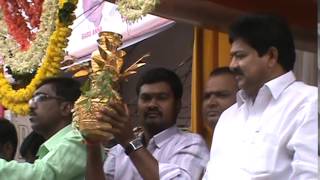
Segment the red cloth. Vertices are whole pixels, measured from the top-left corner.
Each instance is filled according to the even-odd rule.
[[[0,118],[4,118],[4,109],[5,111],[4,107],[0,105]]]

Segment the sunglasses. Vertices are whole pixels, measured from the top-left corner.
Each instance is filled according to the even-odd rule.
[[[33,96],[29,101],[29,105],[33,103],[35,103],[42,102],[47,100],[54,99],[58,100],[65,101],[65,98],[56,96],[52,96],[45,94],[37,94]]]

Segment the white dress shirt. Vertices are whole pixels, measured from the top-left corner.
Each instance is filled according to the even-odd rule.
[[[158,161],[159,167],[160,180],[196,180],[200,179],[209,158],[209,152],[206,144],[200,135],[191,133],[183,132],[174,126],[161,132],[154,136],[149,142],[147,148]],[[122,146],[118,145],[111,149],[107,156],[107,159],[104,164],[104,171],[108,180],[142,180],[142,178],[128,156],[126,155]]]
[[[291,71],[268,82],[260,89],[254,103],[241,89],[237,95],[237,103],[232,106],[222,114],[215,129],[211,148],[210,159],[203,180],[310,180],[317,179],[317,117],[317,88],[303,84],[305,83],[296,81],[294,74]]]

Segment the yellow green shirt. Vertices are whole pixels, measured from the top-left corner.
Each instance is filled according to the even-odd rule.
[[[43,144],[39,148],[38,154],[39,160],[38,158],[33,164],[27,163],[20,163],[16,161],[12,161],[8,162],[0,158],[0,180],[85,180],[86,155],[86,151],[85,144],[82,143],[82,138],[80,133],[72,128],[71,125],[69,125],[62,129],[50,138]]]

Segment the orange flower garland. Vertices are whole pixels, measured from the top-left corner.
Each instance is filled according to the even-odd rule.
[[[17,8],[19,7],[17,3],[17,1],[13,0],[7,1],[9,0],[0,0],[0,5],[4,15],[4,19],[8,25],[9,32],[10,34],[20,45],[21,50],[27,50],[30,44],[30,42],[34,37],[34,35],[27,26],[27,24],[23,16],[22,15],[21,9]]]
[[[16,0],[19,7],[21,9],[25,12],[25,15],[29,18],[27,19],[30,24],[31,28],[30,29],[38,28],[40,23],[40,18],[42,10],[42,5],[44,0],[31,0],[33,1],[27,0]]]
[[[55,31],[51,34],[44,58],[41,66],[38,70],[36,75],[28,86],[22,89],[17,90],[13,90],[12,87],[4,77],[3,73],[0,73],[0,104],[1,104],[15,113],[21,115],[25,115],[29,112],[29,107],[27,102],[33,94],[37,86],[46,78],[55,75],[59,72],[60,68],[60,63],[62,60],[64,55],[63,50],[67,45],[67,37],[69,37],[71,33],[71,29],[67,27],[72,24],[72,23],[75,18],[73,12],[76,8],[77,0],[56,0],[59,4],[57,9],[59,12],[56,18],[55,23]],[[49,22],[42,22],[45,23],[51,23]],[[1,66],[0,70],[2,70]]]

